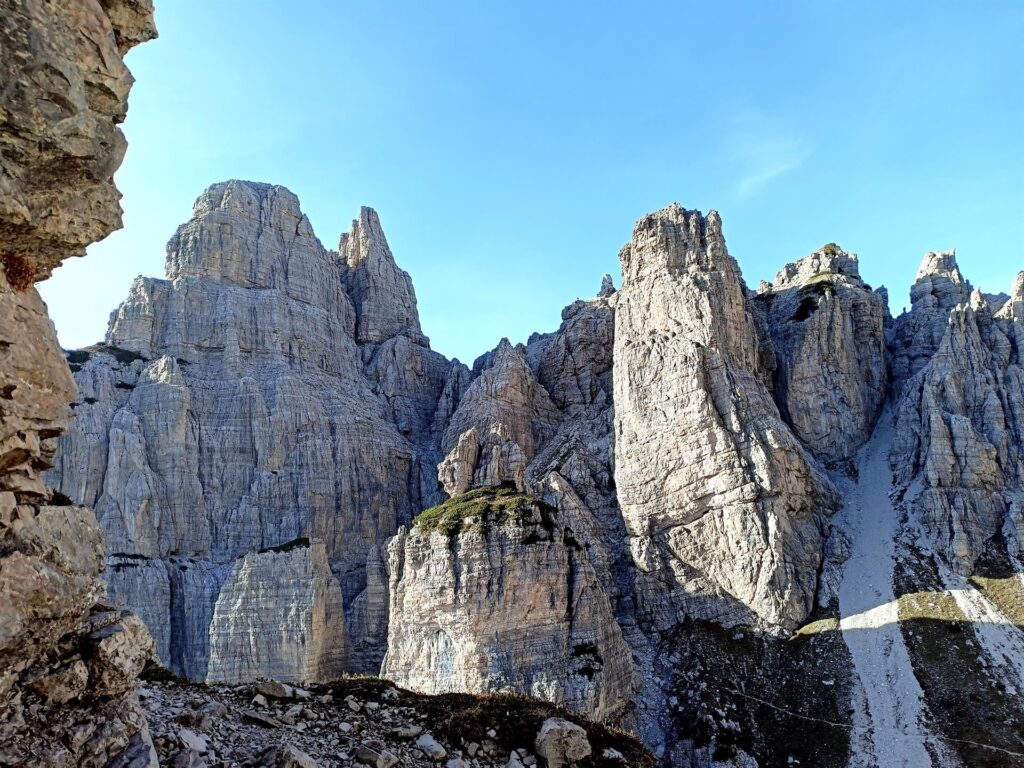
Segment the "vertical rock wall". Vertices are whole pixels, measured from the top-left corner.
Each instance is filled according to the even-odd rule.
[[[208,679],[212,682],[239,683],[262,677],[297,682],[337,679],[343,671],[344,651],[344,618],[341,588],[330,571],[323,542],[300,540],[275,549],[247,554],[236,563],[217,597],[209,629],[210,657]]]
[[[178,673],[199,679],[222,680],[265,675],[304,680],[335,676],[342,666],[337,654],[306,646],[309,656],[236,648],[252,662],[236,669],[229,645],[247,623],[243,597],[221,604],[220,590],[240,588],[240,595],[283,604],[299,596],[272,586],[291,574],[291,560],[262,558],[258,568],[245,558],[303,537],[325,553],[327,572],[317,565],[317,575],[341,588],[348,626],[347,665],[357,671],[376,672],[384,649],[382,575],[367,569],[367,562],[382,563],[385,540],[436,496],[434,412],[451,365],[421,335],[410,281],[395,264],[375,213],[366,208],[343,240],[343,255],[323,248],[293,194],[282,187],[231,180],[208,188],[195,203],[192,220],[181,226],[168,243],[166,279],[138,278],[127,300],[113,313],[105,344],[70,354],[81,389],[74,422],[49,481],[71,498],[95,506],[116,567],[110,589],[155,622],[170,622],[155,628],[163,661]],[[335,612],[333,589],[328,584],[311,595],[300,631],[336,633],[337,625],[313,626],[314,617]],[[232,575],[240,570],[252,580],[267,579],[267,594],[238,587]],[[345,645],[339,633],[324,643],[337,650]]]
[[[737,265],[727,252],[716,212],[705,216],[675,205],[639,220],[631,242],[620,253],[624,277],[616,308],[614,371],[615,393],[616,486],[638,574],[637,596],[650,622],[667,629],[689,615],[729,625],[750,624],[772,631],[792,631],[813,609],[828,517],[838,504],[836,493],[781,417],[765,383],[760,342]]]
[[[831,244],[780,271],[773,283],[760,291],[752,305],[763,315],[775,353],[774,394],[781,413],[796,435],[822,460],[835,462],[849,459],[869,437],[882,408],[887,390],[887,379],[885,327],[887,315],[886,296],[883,291],[873,291],[860,278],[857,257]]]
[[[506,498],[476,492],[474,500],[492,503],[492,508],[464,520],[455,508],[439,529],[426,524],[400,531],[391,544],[389,561],[392,623],[382,674],[407,687],[434,693],[457,691],[512,691],[546,699],[601,720],[617,720],[632,704],[632,665],[628,648],[615,621],[611,605],[582,547],[556,510],[526,496]]]
[[[58,438],[70,423],[76,390],[45,307],[31,283],[44,279],[65,258],[81,255],[85,247],[120,226],[119,195],[111,180],[126,145],[118,126],[125,116],[132,79],[121,58],[132,45],[155,37],[151,5],[144,0],[70,0],[61,3],[9,0],[0,3],[0,204],[0,763],[23,765],[155,765],[156,757],[133,689],[153,642],[139,618],[99,601],[104,539],[92,511],[52,495],[43,484],[42,473],[51,466]]]
[[[987,553],[1007,567],[1006,557],[1018,558],[1024,541],[1024,317],[1024,277],[1018,276],[1009,295],[990,299],[964,281],[952,253],[926,255],[911,293],[912,310],[898,322],[893,361],[894,381],[901,382],[897,429],[891,459],[897,480],[907,491],[912,505],[947,564],[960,574],[972,574],[979,559]]]

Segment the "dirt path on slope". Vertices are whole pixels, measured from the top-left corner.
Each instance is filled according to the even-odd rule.
[[[872,437],[858,456],[859,483],[850,486],[842,515],[847,521],[851,547],[850,557],[845,564],[839,590],[840,626],[866,697],[871,731],[866,740],[873,755],[856,755],[853,764],[873,764],[881,768],[934,768],[929,752],[940,753],[941,748],[923,723],[923,692],[913,672],[909,654],[899,625],[898,606],[894,592],[895,542],[898,535],[899,515],[890,498],[892,479],[888,458],[893,432],[891,416],[887,411],[881,417]]]

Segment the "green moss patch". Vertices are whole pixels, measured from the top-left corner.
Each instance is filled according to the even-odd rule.
[[[413,521],[414,529],[426,532],[437,531],[448,536],[454,536],[468,529],[484,530],[491,524],[520,527],[538,525],[550,533],[554,531],[556,509],[550,505],[536,498],[519,492],[510,483],[499,486],[478,488],[456,496],[419,514]]]

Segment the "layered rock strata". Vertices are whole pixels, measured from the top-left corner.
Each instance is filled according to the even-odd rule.
[[[950,253],[928,255],[912,293],[912,311],[892,321],[884,288],[874,291],[861,280],[856,256],[831,244],[786,267],[753,294],[726,248],[719,217],[673,206],[640,219],[621,255],[624,281],[618,292],[606,275],[597,297],[565,307],[560,328],[516,346],[504,340],[469,367],[432,351],[420,327],[411,280],[395,263],[375,213],[364,208],[335,253],[322,248],[292,194],[280,187],[233,181],[211,186],[169,245],[167,280],[139,279],[113,317],[105,345],[69,354],[80,390],[75,427],[63,440],[50,481],[74,501],[93,504],[109,538],[109,595],[141,611],[165,663],[191,679],[235,682],[266,676],[295,681],[329,680],[343,670],[378,671],[426,692],[515,690],[633,729],[665,760],[710,765],[721,747],[741,761],[780,759],[766,731],[754,739],[736,739],[718,692],[699,687],[708,670],[679,674],[681,646],[700,667],[716,644],[748,645],[790,676],[800,655],[782,641],[802,624],[833,609],[829,574],[843,558],[844,541],[829,534],[839,496],[831,483],[856,480],[856,454],[872,433],[888,397],[900,412],[892,457],[898,482],[951,568],[965,574],[995,549],[1012,559],[1020,550],[1020,325],[1024,316],[1024,275],[1006,298],[972,293]],[[820,700],[842,718],[844,689]],[[811,643],[826,649],[842,662],[841,637]],[[820,688],[811,677],[791,680],[793,692]],[[764,678],[739,670],[738,689]]]
[[[849,459],[869,437],[883,405],[887,390],[886,345],[887,296],[884,290],[872,291],[860,277],[857,257],[831,244],[780,271],[772,283],[759,292],[753,308],[762,311],[775,354],[774,396],[782,416],[802,442],[821,459],[834,462]]]
[[[546,699],[601,720],[612,720],[631,704],[632,692],[632,662],[609,601],[583,549],[556,509],[506,486],[463,494],[421,514],[410,530],[402,529],[389,546],[389,562],[392,624],[382,674],[401,685],[431,693],[511,691]]]
[[[617,493],[637,570],[637,597],[653,625],[667,629],[688,616],[709,619],[725,625],[749,624],[774,632],[793,630],[814,607],[828,518],[838,504],[835,490],[782,418],[767,386],[760,341],[737,264],[727,252],[718,214],[703,215],[674,205],[641,219],[620,255],[624,276],[615,311],[615,473]]]
[[[51,466],[58,438],[70,423],[76,391],[45,307],[32,283],[46,278],[63,259],[82,254],[86,246],[120,227],[119,195],[111,179],[124,153],[124,139],[117,125],[124,119],[132,79],[121,57],[131,46],[156,36],[149,2],[76,0],[58,4],[15,0],[0,3],[0,77],[6,85],[0,94],[0,763],[18,765],[152,766],[157,763],[143,713],[134,694],[135,681],[152,652],[152,640],[138,617],[100,601],[103,535],[91,510],[50,493],[41,476]]]
[[[912,349],[914,354],[893,355],[894,379],[910,374],[901,388],[896,432],[891,459],[897,481],[909,494],[911,505],[947,564],[955,571],[968,576],[987,551],[998,558],[1017,557],[1024,542],[1024,319],[1024,276],[1018,275],[1009,295],[993,302],[962,279],[952,253],[926,255],[911,293],[913,307],[897,324],[896,349]]]
[[[67,437],[50,482],[70,497],[95,506],[113,558],[146,558],[147,567],[123,568],[112,579],[112,591],[160,620],[161,658],[175,671],[196,679],[231,679],[239,672],[217,666],[232,653],[214,654],[218,594],[248,555],[305,537],[322,550],[344,597],[350,633],[349,667],[374,672],[384,649],[382,574],[366,565],[381,562],[384,542],[437,494],[430,431],[433,407],[420,408],[423,399],[437,403],[451,365],[427,347],[419,328],[409,279],[393,261],[375,214],[366,208],[342,242],[343,254],[326,250],[316,238],[294,195],[279,186],[234,181],[212,186],[197,200],[192,220],[181,227],[168,244],[167,279],[136,279],[129,297],[112,316],[105,345],[72,355],[81,391],[74,428]],[[329,677],[339,666],[296,657],[292,669],[257,663],[248,671],[304,680],[311,669]],[[318,604],[306,616],[334,612],[334,605]],[[275,564],[265,563],[258,572],[273,582]]]
[[[208,679],[212,682],[239,683],[263,676],[294,682],[337,679],[343,671],[344,651],[344,615],[341,587],[330,571],[323,542],[300,540],[278,548],[248,554],[236,563],[217,597],[209,629],[210,655]]]

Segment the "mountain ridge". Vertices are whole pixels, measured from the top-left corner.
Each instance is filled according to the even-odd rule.
[[[722,717],[702,714],[706,695],[689,688],[689,725],[675,717],[679,669],[665,665],[680,632],[701,622],[750,634],[772,648],[806,623],[839,611],[834,575],[844,567],[844,534],[832,525],[845,500],[837,489],[857,474],[857,457],[884,413],[896,413],[892,453],[899,488],[933,487],[896,514],[947,520],[964,531],[948,543],[934,522],[925,538],[957,572],[970,573],[978,548],[1003,535],[1008,559],[1017,553],[1020,482],[1012,447],[1023,435],[1019,391],[1023,278],[998,308],[965,283],[952,253],[926,254],[912,293],[912,310],[893,320],[884,288],[873,290],[860,279],[856,257],[831,244],[781,269],[775,280],[751,292],[727,250],[719,217],[673,205],[640,219],[620,257],[625,280],[617,292],[607,277],[597,297],[567,306],[559,329],[514,346],[505,339],[469,367],[432,351],[420,327],[411,278],[397,265],[373,209],[363,208],[336,252],[323,249],[294,197],[283,188],[230,181],[209,188],[168,246],[168,281],[140,278],[112,319],[107,344],[145,357],[125,363],[100,353],[80,365],[78,417],[47,480],[73,500],[94,505],[111,542],[110,594],[139,610],[154,631],[163,662],[189,678],[219,680],[217,666],[239,636],[278,632],[232,596],[270,589],[271,602],[308,606],[310,621],[324,609],[320,598],[298,598],[273,571],[254,579],[242,565],[257,551],[305,537],[325,547],[317,578],[338,583],[344,608],[343,669],[375,673],[382,663],[399,682],[434,692],[452,690],[447,670],[461,647],[457,688],[527,692],[631,728],[668,764],[711,765],[722,750],[771,763],[779,746],[735,737]],[[552,505],[557,538],[543,555],[530,537],[499,542],[470,528],[450,538],[409,529],[415,515],[447,497],[505,482]],[[523,588],[549,580],[550,601],[571,617],[606,606],[585,622],[555,626],[536,662],[524,640]],[[293,632],[280,632],[252,659],[249,675],[304,681],[313,645],[278,664]],[[818,705],[842,713],[861,683],[852,677],[845,686],[817,692]],[[969,401],[942,402],[943,386],[975,381]],[[442,615],[425,607],[452,588],[467,590]],[[919,425],[939,420],[960,431],[931,429],[922,444]],[[954,457],[953,474],[927,469],[939,457]],[[297,568],[301,546],[280,558]],[[947,447],[973,440],[966,455]]]

